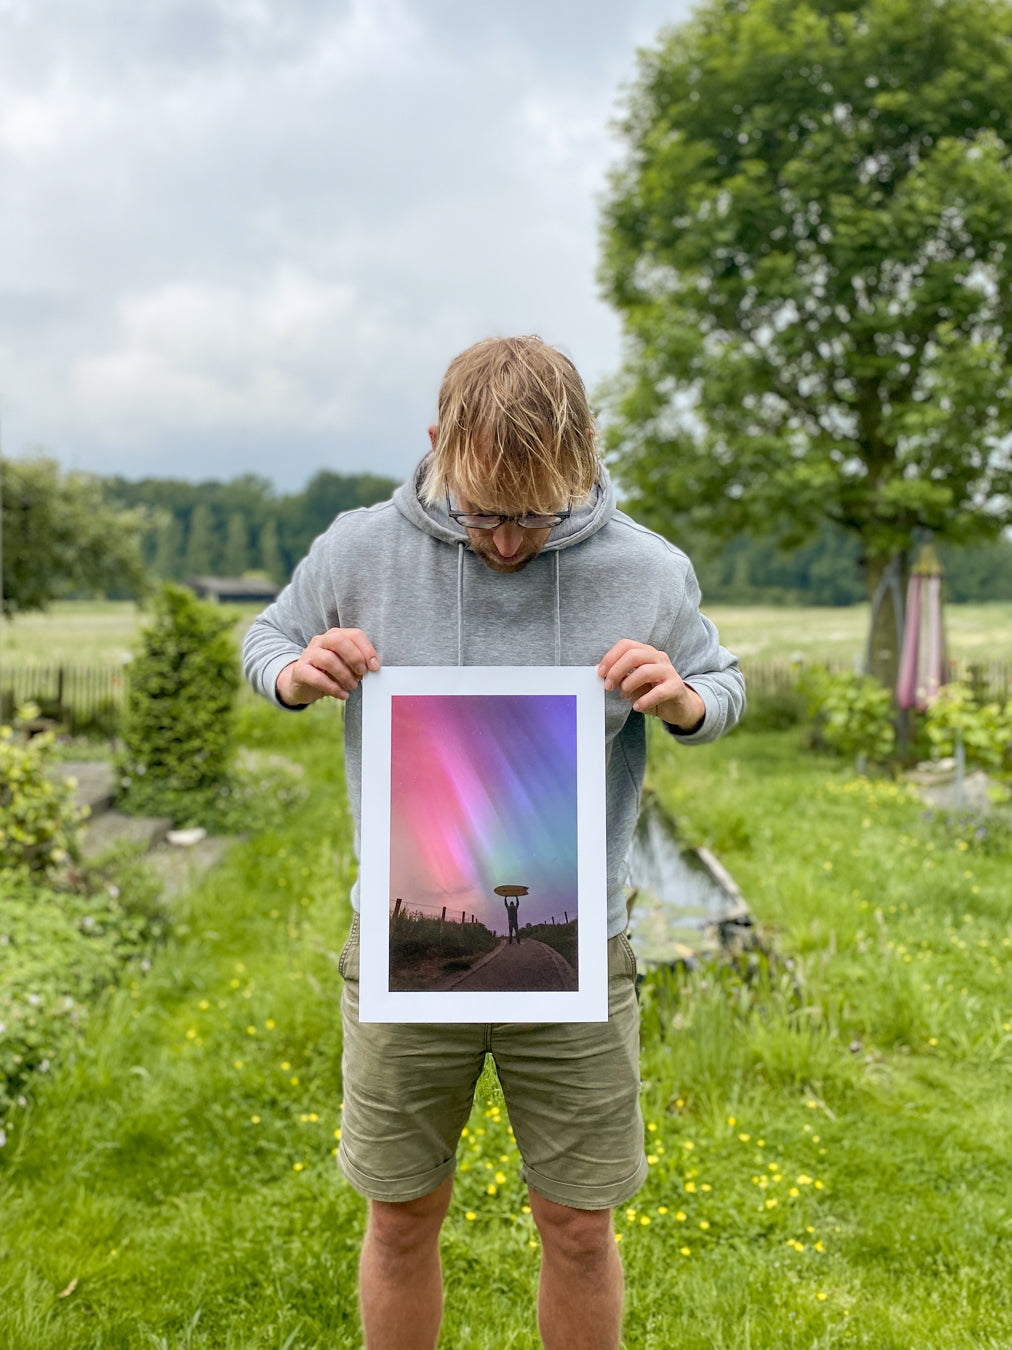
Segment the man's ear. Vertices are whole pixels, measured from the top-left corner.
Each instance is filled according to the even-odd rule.
[[[432,449],[434,450],[436,445],[436,440],[438,432],[438,426],[435,424],[428,426],[428,432]]]

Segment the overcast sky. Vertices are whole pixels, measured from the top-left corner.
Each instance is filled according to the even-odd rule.
[[[448,0],[0,0],[0,405],[4,453],[18,458],[42,446],[68,466],[105,473],[206,478],[258,472],[286,490],[300,487],[318,467],[404,475],[424,450],[440,375],[454,353],[489,333],[537,332],[569,351],[591,387],[619,362],[619,322],[597,295],[598,198],[618,148],[607,126],[636,67],[634,50],[689,14],[690,0],[525,0],[504,5]]]

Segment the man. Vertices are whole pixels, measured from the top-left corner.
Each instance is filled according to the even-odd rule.
[[[629,1202],[647,1172],[640,1111],[635,960],[625,932],[624,861],[637,816],[645,764],[645,713],[687,744],[713,740],[739,720],[745,690],[734,660],[698,609],[699,589],[686,555],[617,510],[606,472],[598,459],[584,386],[570,360],[535,337],[482,341],[455,358],[443,379],[430,452],[390,502],[341,515],[317,541],[281,596],[251,627],[243,650],[247,676],[260,692],[281,706],[300,707],[327,695],[345,702],[346,775],[357,830],[360,806],[361,681],[382,662],[392,665],[595,665],[606,689],[609,1019],[606,1023],[469,1026],[362,1025],[358,1019],[358,918],[341,957],[344,1109],[339,1160],[347,1178],[371,1203],[360,1269],[361,1312],[368,1350],[432,1350],[443,1310],[438,1234],[450,1200],[456,1148],[487,1053],[492,1055],[504,1092],[543,1249],[537,1320],[547,1350],[614,1350],[619,1345],[623,1278],[613,1233],[612,1207]]]
[[[509,944],[512,945],[514,934],[516,935],[516,940],[519,945],[520,939],[520,935],[518,921],[519,899],[510,900],[504,898],[504,904],[507,912]]]

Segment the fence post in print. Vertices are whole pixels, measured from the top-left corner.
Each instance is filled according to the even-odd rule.
[[[402,898],[397,898],[395,902],[395,906],[393,914],[393,922],[396,922],[399,916],[402,903]]]

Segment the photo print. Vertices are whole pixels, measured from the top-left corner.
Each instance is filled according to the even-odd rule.
[[[363,682],[363,781],[360,891],[362,944],[360,1014],[364,1021],[603,1021],[607,1016],[603,686],[595,671],[582,668],[401,668],[386,668]]]

